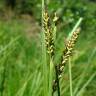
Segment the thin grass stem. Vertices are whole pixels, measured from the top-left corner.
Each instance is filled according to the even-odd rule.
[[[69,57],[69,73],[70,85],[70,96],[73,96],[73,92],[72,83],[72,74],[71,65],[71,61]]]
[[[48,81],[47,72],[48,74],[47,70],[47,66],[46,53],[45,40],[45,36],[43,26],[43,15],[45,8],[44,1],[46,0],[42,0],[42,14],[41,12],[42,16],[42,30],[41,35],[42,33],[41,37],[42,35],[41,39],[42,37],[42,57],[43,71],[43,81],[44,79],[43,84],[43,91],[44,89],[43,93],[44,91],[43,95],[46,96],[44,95],[48,96]]]

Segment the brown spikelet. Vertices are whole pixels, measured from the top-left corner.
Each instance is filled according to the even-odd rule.
[[[59,80],[62,76],[62,73],[66,63],[71,55],[73,50],[73,48],[76,42],[79,35],[80,29],[81,28],[77,28],[77,29],[73,34],[69,41],[67,41],[65,50],[63,51],[63,55],[62,55],[60,64],[58,66],[57,64],[58,72],[59,78],[58,76]],[[55,93],[56,89],[57,84],[55,79],[53,82],[53,90]]]
[[[61,58],[62,58],[61,61],[61,63],[59,65],[59,72],[60,70],[59,74],[61,74],[67,61],[68,61],[68,59],[71,55],[76,42],[79,35],[80,29],[81,28],[77,28],[75,32],[73,32],[73,34],[69,41],[67,41],[65,51],[64,49],[63,54]]]
[[[47,50],[47,53],[51,55],[52,57],[54,54],[54,42],[53,37],[52,30],[50,22],[50,18],[47,11],[45,11],[43,15],[43,25],[45,33],[45,42]]]

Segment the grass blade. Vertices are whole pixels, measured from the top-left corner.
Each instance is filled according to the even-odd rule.
[[[81,96],[81,95],[84,90],[93,79],[96,75],[96,72],[94,73],[93,74],[84,85],[81,89],[77,94],[76,96]]]
[[[96,52],[96,48],[95,48],[92,53],[88,60],[87,65],[84,70],[80,79],[77,84],[73,94],[76,95],[76,93],[77,93],[80,86],[84,79],[84,77],[87,72],[88,71],[90,70],[87,70],[94,56]]]
[[[48,96],[48,75],[47,77],[48,71],[46,70],[48,70],[46,56],[46,51],[45,40],[45,36],[43,26],[43,16],[45,5],[44,4],[44,0],[42,0],[42,30],[41,35],[42,33],[41,37],[42,35],[41,39],[42,37],[42,57],[43,71],[43,88],[44,92],[43,90],[44,93],[43,94],[44,96]]]
[[[72,89],[73,91],[72,86],[72,74],[71,65],[71,61],[69,57],[69,73],[70,85],[70,96],[73,96],[73,92]]]
[[[67,38],[67,41],[69,41],[73,34],[79,26],[83,19],[84,18],[80,18],[77,22],[73,29],[69,34]]]
[[[53,80],[53,71],[54,73],[53,69],[54,65],[53,66],[53,61],[54,60],[50,59],[50,65],[49,78],[49,96],[53,95],[52,94],[52,90]]]

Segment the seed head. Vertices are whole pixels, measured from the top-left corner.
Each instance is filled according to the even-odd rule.
[[[78,37],[79,36],[80,28],[77,28],[75,32],[73,34],[69,41],[66,43],[66,47],[64,51],[63,50],[63,55],[62,55],[60,64],[58,65],[57,66],[58,76],[59,74],[58,78],[60,79],[62,77],[62,73],[64,69],[65,65],[72,53],[73,49],[73,47],[74,47]],[[57,84],[56,80],[54,80],[53,85],[53,90],[55,93]]]
[[[47,53],[51,55],[52,57],[54,54],[54,42],[53,37],[52,28],[50,22],[50,18],[47,11],[45,11],[43,15],[43,25],[45,33],[45,44],[47,49]]]
[[[61,63],[59,65],[59,74],[61,74],[66,63],[71,55],[76,42],[79,35],[80,29],[81,28],[77,28],[75,32],[73,32],[73,34],[69,41],[67,41],[65,51],[64,49],[63,54],[61,58],[62,58],[61,61]]]

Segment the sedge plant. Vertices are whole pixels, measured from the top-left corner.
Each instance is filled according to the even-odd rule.
[[[58,19],[58,18],[55,13],[53,18],[51,18],[45,5],[45,4],[44,0],[42,0],[42,55],[43,71],[43,81],[44,79],[43,88],[44,92],[43,95],[46,96],[53,96],[56,90],[58,92],[58,96],[60,96],[60,86],[59,81],[61,77],[62,79],[62,74],[65,66],[67,62],[72,54],[73,49],[75,45],[80,32],[80,28],[79,26],[82,20],[82,18],[80,18],[74,27],[72,31],[69,35],[67,39],[63,53],[61,57],[60,63],[59,64],[55,64],[54,60],[55,56],[55,49],[56,33],[56,22]],[[72,85],[71,70],[71,66],[69,63],[70,67],[69,65],[70,81],[70,92],[71,96],[72,96]]]

